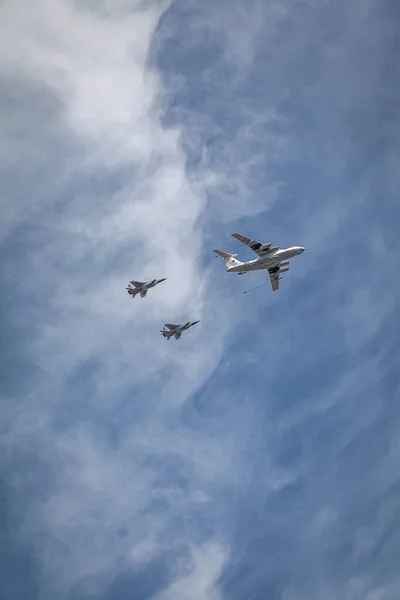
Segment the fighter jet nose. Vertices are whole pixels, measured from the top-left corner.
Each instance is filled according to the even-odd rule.
[[[305,248],[303,247],[299,247],[299,252],[300,254],[304,252]]]

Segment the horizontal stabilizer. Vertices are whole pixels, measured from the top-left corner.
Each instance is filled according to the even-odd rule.
[[[284,268],[280,268],[280,273],[283,273],[288,271],[289,269],[289,267],[282,267]]]
[[[232,254],[216,249],[213,251],[223,259],[227,259],[232,258],[237,256],[237,254]]]

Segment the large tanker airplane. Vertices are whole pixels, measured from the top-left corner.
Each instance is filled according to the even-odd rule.
[[[231,254],[217,249],[213,251],[220,256],[226,267],[226,271],[237,273],[241,275],[250,271],[267,269],[270,277],[271,286],[273,291],[279,290],[279,282],[281,278],[281,274],[289,270],[289,266],[290,259],[303,253],[306,248],[299,246],[294,246],[286,249],[282,249],[269,243],[262,243],[237,233],[231,235],[247,246],[257,254],[258,258],[248,261],[242,262],[236,259],[237,254]]]

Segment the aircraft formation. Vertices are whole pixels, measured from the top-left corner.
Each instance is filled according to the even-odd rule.
[[[243,262],[236,259],[237,254],[233,254],[216,249],[213,251],[219,256],[226,267],[226,271],[236,273],[242,275],[248,272],[258,270],[268,270],[271,286],[273,291],[279,290],[279,282],[282,278],[281,275],[289,270],[289,263],[291,259],[303,253],[305,248],[301,246],[294,246],[286,249],[282,249],[278,246],[273,246],[272,243],[262,243],[237,233],[231,235],[252,250],[258,256],[255,259]],[[167,279],[154,279],[147,282],[143,282],[132,280],[126,289],[129,295],[135,298],[138,293],[142,299],[147,295],[147,291]],[[182,333],[200,321],[189,322],[189,321],[182,324],[176,324],[166,323],[160,333],[169,341],[172,336],[178,341],[181,337]]]

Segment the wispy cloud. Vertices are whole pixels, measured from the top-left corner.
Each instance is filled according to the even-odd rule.
[[[199,600],[218,600],[222,597],[215,587],[216,582],[220,576],[224,563],[225,557],[223,548],[215,544],[210,544],[202,547],[194,548],[191,554],[191,559],[189,565],[184,568],[178,579],[172,583],[170,587],[159,596],[160,600],[190,600],[194,593]]]
[[[28,462],[36,480],[29,508],[18,514],[21,535],[33,543],[40,570],[40,588],[44,597],[64,596],[74,589],[101,593],[121,570],[136,571],[168,551],[192,547],[194,566],[189,579],[170,584],[183,598],[192,580],[202,589],[204,598],[211,594],[226,547],[215,528],[197,541],[197,519],[188,527],[181,515],[205,511],[234,453],[231,440],[216,439],[181,422],[178,408],[202,383],[219,362],[227,320],[222,309],[213,310],[204,329],[192,330],[180,345],[160,343],[158,329],[163,322],[205,317],[216,292],[207,289],[209,276],[201,271],[202,231],[199,221],[207,202],[204,185],[187,175],[179,128],[162,125],[163,87],[159,74],[148,63],[148,49],[164,7],[156,4],[103,4],[95,10],[65,2],[57,7],[43,0],[31,11],[23,2],[2,6],[2,72],[7,95],[3,111],[8,128],[1,153],[6,157],[8,214],[3,223],[3,243],[13,270],[8,283],[23,291],[9,307],[9,318],[19,320],[15,338],[34,365],[33,375],[23,394],[3,396],[4,448]],[[144,279],[159,275],[168,277],[167,285],[150,293],[145,302],[132,302],[122,290],[130,277]],[[10,483],[11,495],[22,498],[31,485],[22,474]],[[44,469],[47,473],[45,487],[39,474]],[[23,309],[25,298],[29,297],[29,310]]]

